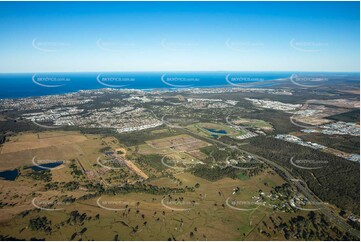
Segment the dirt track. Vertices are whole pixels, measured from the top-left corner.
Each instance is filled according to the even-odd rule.
[[[147,175],[132,162],[125,159],[120,155],[117,154],[117,149],[115,152],[115,157],[121,162],[122,162],[128,166],[128,168],[135,172],[137,175],[145,179],[147,179],[150,177]]]

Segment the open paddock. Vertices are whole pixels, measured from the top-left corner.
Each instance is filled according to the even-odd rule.
[[[179,135],[165,138],[147,141],[146,142],[148,145],[156,149],[170,149],[176,151],[185,152],[194,150],[209,146],[212,145],[206,142],[195,138],[189,135],[184,134],[180,135]]]

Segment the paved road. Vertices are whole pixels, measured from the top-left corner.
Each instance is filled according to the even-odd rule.
[[[354,236],[360,238],[360,231],[353,228],[343,219],[337,215],[332,212],[327,206],[325,206],[323,202],[316,197],[303,180],[294,177],[288,169],[278,164],[263,157],[254,154],[247,151],[243,150],[236,146],[227,144],[222,142],[221,141],[206,137],[200,135],[180,126],[170,124],[164,120],[165,114],[161,119],[165,124],[173,128],[180,129],[201,139],[205,139],[213,143],[217,143],[225,147],[237,150],[248,155],[250,155],[259,160],[264,162],[284,174],[284,179],[288,180],[291,184],[293,183],[304,195],[310,202],[314,204],[316,208],[320,211],[333,222]]]

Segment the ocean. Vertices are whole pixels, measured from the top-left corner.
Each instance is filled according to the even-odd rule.
[[[18,98],[38,96],[69,93],[84,90],[89,90],[105,88],[134,89],[150,90],[155,89],[165,89],[163,88],[173,89],[197,87],[219,87],[249,85],[249,87],[268,87],[274,85],[270,83],[266,81],[289,78],[294,72],[167,72],[123,72],[119,73],[113,72],[109,73],[42,73],[36,74],[32,73],[24,74],[0,74],[0,98]]]

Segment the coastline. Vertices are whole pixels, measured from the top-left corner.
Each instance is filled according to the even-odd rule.
[[[291,76],[293,72],[171,72],[164,74],[157,72],[152,73],[148,72],[135,73],[131,72],[123,73],[106,73],[102,74],[92,73],[60,73],[18,74],[14,73],[10,74],[0,74],[0,99],[36,98],[41,96],[70,94],[86,90],[97,90],[111,87],[120,90],[138,90],[147,92],[152,91],[164,91],[185,90],[188,88],[216,88],[239,87],[247,88],[248,85],[258,88],[272,87],[281,83]],[[351,72],[346,73],[342,73],[342,77],[348,77],[350,82],[355,77],[359,80],[359,73]],[[321,72],[317,75],[329,75],[337,79],[341,73],[331,73]],[[227,79],[229,75],[238,80],[232,83]],[[98,80],[100,75],[104,75],[107,82]],[[300,72],[300,74],[309,75],[315,74],[310,72]],[[36,78],[48,79],[42,82],[35,80]],[[167,80],[163,79],[165,75],[169,76]]]

